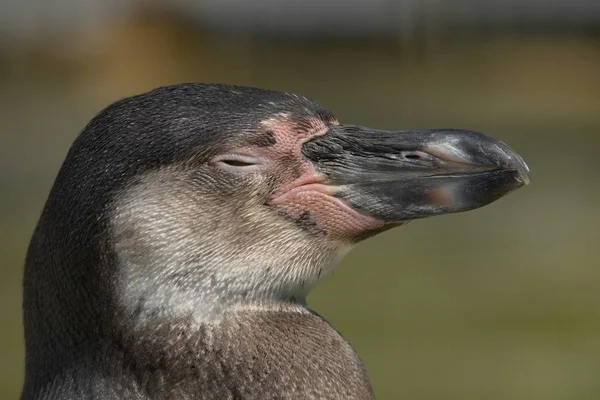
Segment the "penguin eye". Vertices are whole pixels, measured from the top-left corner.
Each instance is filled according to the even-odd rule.
[[[242,172],[249,172],[258,170],[263,163],[262,160],[255,157],[245,155],[237,154],[227,154],[216,157],[212,160],[212,164],[219,168],[229,172],[237,173]]]
[[[255,165],[253,163],[249,163],[244,161],[233,159],[229,160],[222,160],[221,163],[223,163],[229,166],[240,167]]]

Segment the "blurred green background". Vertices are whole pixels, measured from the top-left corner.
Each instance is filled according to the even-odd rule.
[[[364,242],[348,255],[338,270],[308,298],[311,306],[328,318],[353,345],[365,362],[379,399],[542,399],[547,400],[600,399],[600,92],[600,9],[594,1],[521,2],[502,8],[490,1],[454,0],[472,12],[460,14],[445,1],[390,1],[374,19],[363,7],[382,2],[354,1],[329,9],[341,17],[330,27],[326,18],[311,18],[329,1],[314,2],[313,14],[292,2],[280,1],[276,13],[264,12],[275,4],[260,0],[247,16],[234,0],[221,3],[225,10],[176,8],[177,2],[130,2],[126,10],[85,8],[79,16],[63,2],[64,19],[39,0],[20,3],[12,0],[0,6],[0,140],[0,316],[0,399],[17,399],[22,382],[24,354],[21,315],[22,266],[28,242],[51,185],[71,142],[94,114],[112,101],[166,84],[188,81],[233,83],[296,92],[317,100],[334,111],[341,121],[383,128],[452,127],[483,131],[508,143],[524,157],[532,171],[532,184],[480,210],[414,222]],[[549,5],[580,4],[576,14]],[[362,15],[370,23],[360,25]]]

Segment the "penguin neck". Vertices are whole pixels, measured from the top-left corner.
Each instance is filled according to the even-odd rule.
[[[270,265],[248,266],[230,265],[226,267],[203,264],[190,269],[192,273],[175,273],[157,276],[152,279],[146,276],[131,273],[133,267],[120,265],[120,269],[127,271],[120,278],[119,302],[128,321],[132,321],[138,329],[150,324],[161,324],[167,322],[178,323],[183,320],[189,321],[189,329],[217,325],[225,313],[247,310],[279,310],[291,307],[306,307],[306,296],[321,277],[322,268],[315,265],[280,265],[276,267]],[[181,264],[175,266],[165,266],[162,271],[181,271]],[[284,273],[270,274],[276,268],[282,271],[303,271],[303,274]],[[257,274],[247,274],[243,271],[263,271]]]

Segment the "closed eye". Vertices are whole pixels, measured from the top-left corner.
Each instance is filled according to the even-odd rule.
[[[226,165],[234,167],[240,167],[256,165],[253,163],[235,159],[224,159],[226,160],[221,160],[220,163],[226,164]]]
[[[249,172],[258,170],[265,162],[261,159],[256,157],[239,154],[226,154],[215,157],[212,161],[212,164],[219,168],[220,168],[229,172],[237,173],[242,172]]]

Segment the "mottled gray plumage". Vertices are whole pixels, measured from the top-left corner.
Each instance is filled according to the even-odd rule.
[[[27,255],[24,284],[24,319],[26,339],[26,378],[21,399],[372,399],[373,393],[361,360],[342,336],[330,324],[305,306],[306,295],[359,240],[417,217],[467,210],[487,204],[528,181],[529,171],[519,156],[502,143],[473,132],[444,130],[389,133],[338,124],[332,114],[314,102],[292,94],[225,85],[184,84],[163,88],[114,103],[94,118],[75,141],[57,177],[35,231]]]

